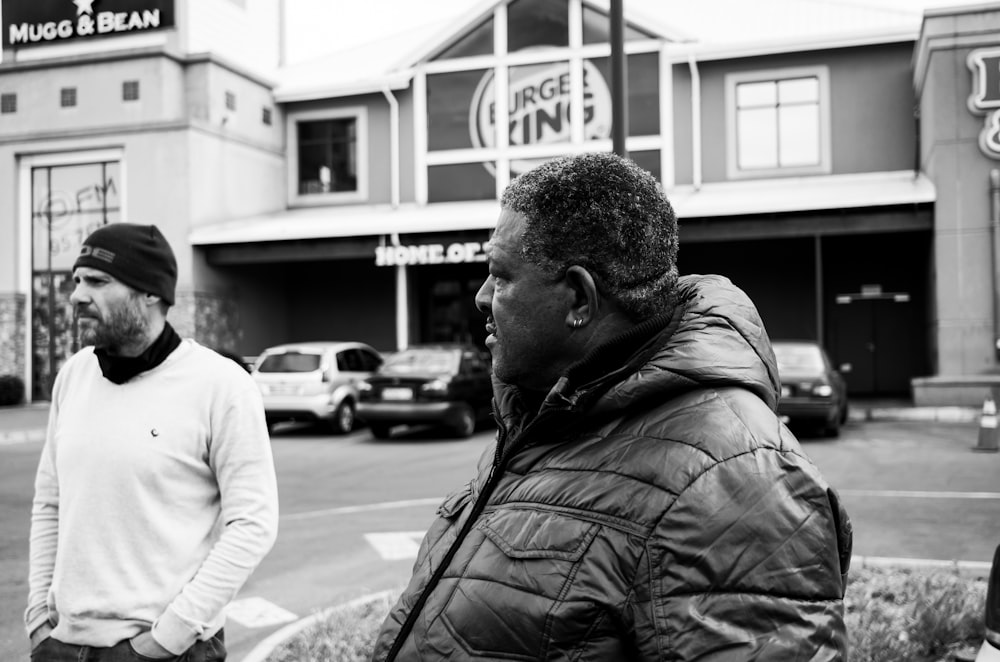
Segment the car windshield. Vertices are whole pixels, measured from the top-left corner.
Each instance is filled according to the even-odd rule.
[[[457,373],[461,355],[460,350],[444,349],[408,349],[399,352],[389,357],[379,372],[390,374],[431,373],[435,374],[448,373]]]
[[[258,368],[258,372],[311,372],[319,369],[322,355],[314,353],[306,353],[295,351],[267,355],[261,362]]]
[[[777,360],[779,372],[822,371],[824,366],[819,347],[806,345],[785,345],[775,344],[773,348]]]

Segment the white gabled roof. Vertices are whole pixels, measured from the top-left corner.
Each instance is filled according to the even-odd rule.
[[[909,171],[887,172],[710,183],[696,188],[680,186],[667,192],[679,218],[701,218],[932,203],[936,195],[934,185],[926,176]],[[493,229],[500,211],[498,201],[419,204],[407,203],[394,208],[389,205],[354,205],[291,209],[194,228],[188,237],[192,245],[214,245],[417,233]]]
[[[864,43],[896,42],[917,39],[925,8],[969,4],[964,0],[699,0],[629,0],[623,4],[626,22],[652,33],[701,60],[847,46]],[[306,42],[320,40],[311,50],[324,55],[304,59],[279,69],[275,94],[279,102],[338,97],[407,87],[412,76],[412,68],[479,23],[503,0],[434,0],[433,5],[411,0],[366,0],[354,11],[354,20],[326,20],[316,15],[317,34],[288,34],[290,44],[302,51]],[[310,10],[336,16],[334,3],[309,4]],[[606,12],[611,0],[583,0],[587,4]],[[304,10],[305,1],[288,3],[289,11]],[[425,14],[414,14],[423,6]]]

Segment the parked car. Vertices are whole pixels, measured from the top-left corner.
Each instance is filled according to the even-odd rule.
[[[791,424],[807,424],[818,428],[821,433],[833,437],[838,436],[841,425],[847,420],[849,410],[846,383],[843,377],[833,365],[827,353],[819,343],[812,341],[781,341],[772,342],[777,362],[782,393],[778,405],[778,414]]]
[[[424,344],[415,345],[388,356],[378,372],[360,384],[360,399],[357,412],[377,439],[389,438],[393,426],[431,423],[446,425],[458,438],[473,435],[478,422],[489,417],[491,411],[492,393],[489,355],[472,345],[458,344]]]
[[[303,421],[324,423],[335,433],[346,434],[354,428],[358,395],[358,383],[373,374],[383,361],[382,356],[372,347],[360,342],[304,342],[279,345],[265,349],[256,359],[252,374],[261,389],[268,426],[284,421]]]

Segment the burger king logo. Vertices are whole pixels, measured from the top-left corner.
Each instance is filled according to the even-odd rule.
[[[508,106],[508,139],[511,146],[564,143],[571,141],[570,116],[571,97],[569,63],[564,61],[511,67]],[[611,136],[612,112],[611,93],[602,75],[593,64],[585,60],[583,64],[585,140],[605,139]],[[496,146],[496,108],[493,72],[489,71],[481,79],[472,98],[469,120],[470,133],[473,146],[479,148],[491,148]],[[546,159],[511,160],[512,175],[521,174]],[[495,174],[493,164],[485,164],[491,174]]]

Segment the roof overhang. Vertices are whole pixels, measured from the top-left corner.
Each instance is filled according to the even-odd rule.
[[[936,200],[936,191],[933,182],[922,173],[908,170],[902,171],[736,181],[703,184],[699,187],[685,186],[674,187],[668,194],[679,218],[715,217],[876,207],[930,203]]]
[[[911,171],[888,172],[710,183],[697,187],[681,186],[667,192],[679,218],[703,218],[908,205],[931,203],[936,199],[935,186],[925,175]],[[189,236],[190,244],[202,246],[267,242],[493,229],[501,209],[497,201],[476,201],[427,204],[329,206],[292,209],[193,228]]]
[[[500,209],[498,201],[477,201],[473,202],[456,202],[419,205],[408,203],[393,207],[389,205],[368,205],[330,206],[293,209],[193,228],[188,238],[193,245],[210,245],[371,236],[382,235],[456,231],[494,228]]]

